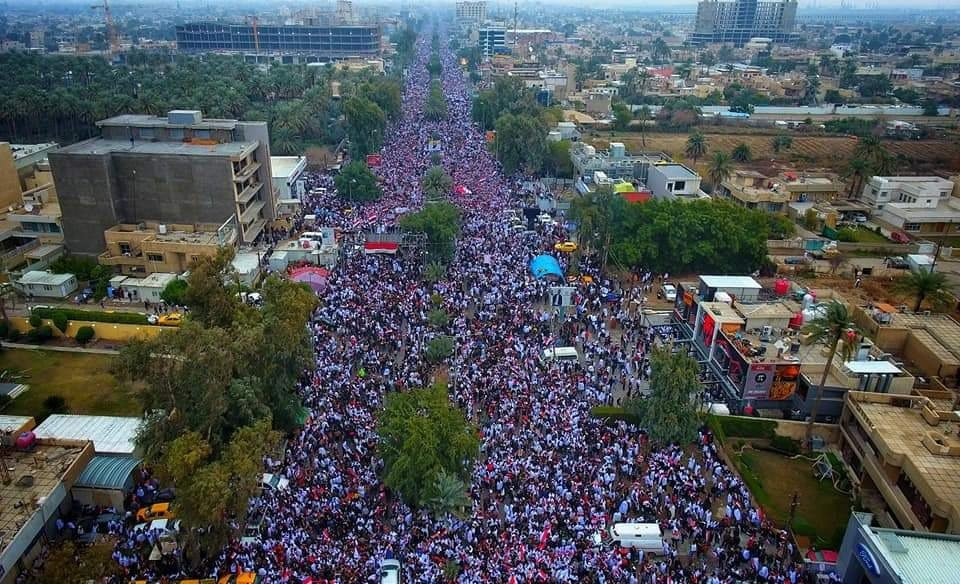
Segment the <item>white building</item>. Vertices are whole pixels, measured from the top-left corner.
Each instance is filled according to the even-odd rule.
[[[162,302],[161,294],[168,284],[178,278],[177,274],[160,272],[156,272],[144,278],[137,278],[118,276],[111,279],[110,282],[113,287],[120,287],[134,295],[135,299],[140,302],[148,300],[152,303],[158,303]]]
[[[689,199],[699,198],[701,179],[697,173],[684,165],[677,163],[669,163],[667,164],[653,164],[649,169],[646,185],[655,198],[670,199],[682,198]]]
[[[271,156],[272,180],[272,185],[277,198],[278,206],[278,214],[293,214],[298,211],[303,191],[303,186],[300,179],[306,167],[306,158],[302,156]]]
[[[460,1],[456,3],[456,21],[457,25],[462,27],[477,26],[482,24],[487,20],[486,11],[486,1],[481,0],[479,1]]]
[[[944,236],[954,236],[960,233],[960,201],[951,197],[954,186],[954,182],[938,177],[931,176],[911,177],[890,177],[874,176],[864,184],[860,199],[874,209],[873,218],[894,228],[918,235],[933,237]]]
[[[35,297],[60,298],[66,298],[79,287],[76,277],[72,274],[54,274],[44,271],[28,271],[20,277],[20,279],[14,282],[16,288],[26,295],[31,295]]]

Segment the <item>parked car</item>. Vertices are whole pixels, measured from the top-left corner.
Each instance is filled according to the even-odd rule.
[[[908,261],[902,257],[885,257],[884,260],[884,265],[889,269],[901,269],[905,270],[910,268]]]
[[[137,522],[144,522],[159,519],[165,519],[172,518],[175,516],[169,503],[163,502],[165,503],[157,503],[141,508],[137,511],[136,518]]]
[[[664,284],[661,288],[661,292],[663,299],[670,302],[674,302],[676,299],[676,293],[677,291],[675,286],[671,284]]]
[[[578,247],[576,243],[571,241],[566,241],[562,242],[559,242],[554,245],[554,249],[559,252],[570,253],[574,252]]]
[[[791,256],[783,258],[783,263],[787,265],[802,265],[807,264],[811,261],[809,258],[802,256]]]
[[[910,243],[910,237],[906,233],[899,231],[891,232],[890,237],[891,240],[897,243]]]

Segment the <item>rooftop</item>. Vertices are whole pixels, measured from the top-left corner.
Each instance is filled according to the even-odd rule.
[[[655,168],[669,179],[674,180],[692,180],[697,178],[697,175],[684,165],[676,163],[671,163],[669,164],[655,164],[654,167]]]
[[[887,463],[901,467],[936,513],[956,517],[960,516],[960,455],[932,452],[923,441],[929,434],[936,434],[952,442],[957,440],[946,436],[956,436],[956,414],[952,412],[933,412],[934,424],[929,423],[922,412],[924,406],[933,407],[932,403],[927,397],[855,392],[847,392],[847,405],[860,420],[863,431],[869,433],[870,438],[883,453],[883,458]],[[936,421],[939,414],[946,420]]]
[[[54,142],[49,143],[31,144],[9,144],[15,161],[19,159],[27,157],[44,152],[45,151],[58,148],[58,144]]]
[[[19,431],[23,428],[32,428],[35,424],[32,417],[28,416],[0,415],[0,434],[5,433],[11,433]]]
[[[186,127],[202,129],[215,129],[234,130],[239,120],[227,119],[201,118],[200,123],[190,124],[183,124],[171,123],[168,116],[158,116],[139,114],[124,114],[96,122],[98,126],[147,127]],[[170,113],[179,114],[191,114],[193,110],[174,110]]]
[[[53,274],[49,272],[41,271],[29,271],[22,275],[18,282],[23,285],[36,285],[59,286],[76,277],[72,274]]]
[[[34,430],[39,439],[50,438],[93,441],[96,454],[133,454],[136,448],[134,441],[140,422],[139,418],[129,417],[53,414]]]
[[[270,156],[272,173],[274,178],[287,178],[293,175],[306,162],[304,157],[298,156]]]
[[[913,531],[870,528],[874,543],[885,559],[896,571],[901,578],[902,584],[954,584],[960,571],[960,537],[941,534],[927,534]]]
[[[122,153],[148,155],[167,155],[212,156],[216,157],[229,156],[242,156],[257,148],[258,143],[245,141],[211,144],[201,144],[177,141],[173,142],[169,141],[165,142],[136,141],[132,144],[127,140],[106,140],[99,137],[62,148],[57,152],[79,155],[103,155],[113,153]]]
[[[749,276],[718,276],[704,275],[699,278],[708,288],[731,289],[762,289],[762,286],[753,278]]]

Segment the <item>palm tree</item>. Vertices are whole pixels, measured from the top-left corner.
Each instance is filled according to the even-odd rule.
[[[441,262],[428,262],[424,268],[424,279],[428,282],[435,283],[443,279],[446,274],[446,268]]]
[[[668,46],[661,36],[653,41],[651,48],[651,55],[654,60],[659,63],[662,63],[670,60],[671,56],[671,52]]]
[[[432,512],[435,518],[445,517],[452,515],[461,519],[466,517],[467,511],[472,505],[472,501],[467,493],[466,485],[456,476],[442,469],[435,477],[429,494],[424,502],[424,506]]]
[[[772,147],[775,153],[779,153],[783,150],[791,149],[792,145],[792,137],[785,135],[778,135],[772,139]]]
[[[893,287],[895,291],[912,296],[916,299],[914,312],[919,311],[925,300],[929,299],[934,306],[946,306],[952,301],[952,286],[946,279],[944,273],[927,271],[924,267],[920,269],[905,276],[894,283]]]
[[[862,186],[863,182],[867,177],[872,175],[870,164],[865,159],[858,157],[854,157],[849,162],[843,173],[843,177],[851,179],[848,198],[853,198],[858,191]]]
[[[732,158],[725,152],[721,151],[717,151],[710,162],[708,172],[708,176],[711,182],[714,192],[720,187],[722,182],[731,176],[733,169]]]
[[[749,162],[752,158],[752,153],[748,145],[744,143],[740,143],[740,144],[736,146],[732,152],[732,157],[734,161],[741,162]]]
[[[808,447],[811,441],[813,428],[820,408],[824,387],[841,340],[845,340],[841,351],[844,362],[850,359],[856,346],[855,341],[859,334],[846,305],[836,300],[831,300],[826,306],[825,312],[819,317],[808,323],[803,330],[809,337],[811,343],[824,342],[829,346],[829,356],[824,368],[818,385],[815,389],[815,397],[805,435],[805,441]]]
[[[450,192],[452,185],[452,178],[439,166],[433,166],[426,173],[422,181],[422,189],[425,195],[431,199],[436,199],[441,197]]]
[[[651,119],[651,110],[647,105],[643,105],[636,113],[636,119],[639,121],[642,145],[645,150],[646,146],[645,136],[646,132],[647,121]]]
[[[693,159],[693,164],[696,165],[697,160],[701,157],[705,155],[708,149],[708,143],[706,138],[701,132],[697,131],[688,136],[685,152],[686,156]]]

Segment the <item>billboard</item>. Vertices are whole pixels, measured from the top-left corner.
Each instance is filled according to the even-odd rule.
[[[769,399],[774,400],[783,400],[791,398],[796,391],[798,384],[800,368],[800,364],[788,363],[781,363],[776,365],[775,371],[771,387],[769,393]]]
[[[775,365],[771,363],[751,363],[749,367],[744,383],[742,397],[745,399],[767,399],[775,376]]]

